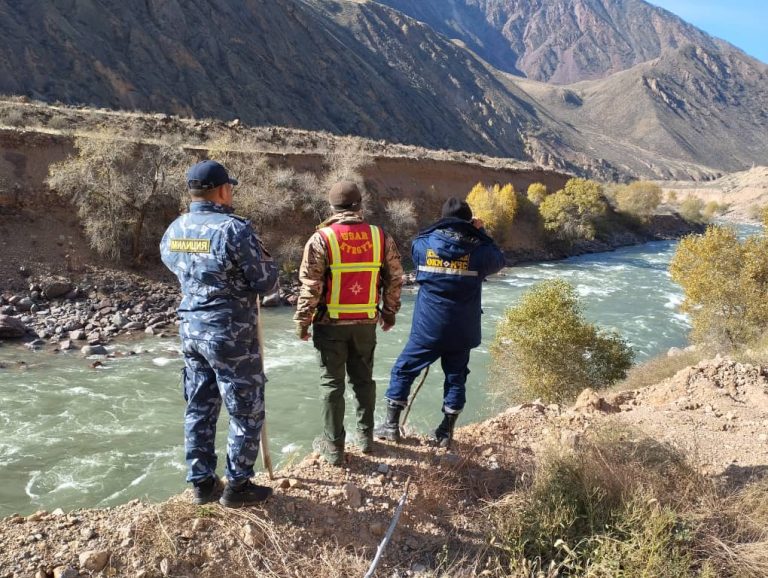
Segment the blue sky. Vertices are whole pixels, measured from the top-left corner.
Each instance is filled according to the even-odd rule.
[[[710,34],[725,40],[764,62],[768,63],[768,0],[646,0],[652,4],[662,7]]]

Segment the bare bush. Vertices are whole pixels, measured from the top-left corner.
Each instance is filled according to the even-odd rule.
[[[113,140],[109,135],[100,135],[94,138],[78,138],[74,144],[78,154],[50,167],[47,183],[54,191],[68,199],[77,207],[90,244],[97,253],[117,261],[129,254],[133,263],[140,263],[148,252],[155,252],[162,233],[169,220],[177,215],[184,189],[183,175],[190,158],[180,147],[163,144],[155,146],[140,145],[134,142]]]
[[[393,237],[401,252],[405,254],[409,254],[410,242],[417,229],[416,209],[412,200],[408,199],[398,199],[387,201],[384,207],[384,212],[386,216],[386,229]]]

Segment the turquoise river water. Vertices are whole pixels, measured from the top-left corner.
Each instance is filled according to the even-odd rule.
[[[114,350],[138,354],[108,360],[97,370],[78,353],[31,352],[8,344],[0,351],[0,429],[0,518],[15,512],[25,514],[41,509],[111,506],[139,497],[159,501],[184,489],[182,425],[183,404],[180,387],[181,363],[177,338],[153,338],[114,345]],[[484,345],[473,352],[467,407],[459,422],[477,421],[498,412],[486,390],[489,344],[505,307],[516,302],[522,292],[543,279],[564,278],[575,285],[589,319],[620,332],[635,349],[638,362],[686,343],[687,319],[677,311],[682,291],[672,283],[666,269],[676,243],[659,242],[557,262],[509,268],[486,284],[484,292]],[[317,393],[319,371],[313,346],[294,338],[290,307],[264,311],[265,358],[268,377],[267,404],[270,446],[276,465],[307,453],[320,426]],[[407,292],[396,328],[386,334],[379,332],[375,373],[381,397],[388,381],[389,369],[407,339],[415,292]],[[415,404],[409,423],[422,432],[434,427],[440,417],[442,375],[438,366],[432,371]],[[352,403],[348,403],[348,431],[352,421]],[[224,414],[219,427],[220,433],[226,430]],[[379,403],[377,414],[381,418],[383,405]],[[220,457],[225,439],[219,439]]]

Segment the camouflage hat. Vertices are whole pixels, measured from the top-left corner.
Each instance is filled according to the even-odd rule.
[[[361,193],[356,183],[349,181],[341,181],[333,185],[329,193],[329,202],[333,207],[348,208],[354,208],[360,205],[362,198]]]

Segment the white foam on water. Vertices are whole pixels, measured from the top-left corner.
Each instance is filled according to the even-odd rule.
[[[134,487],[138,485],[147,478],[148,474],[149,473],[145,472],[130,482],[129,487]]]
[[[170,364],[175,362],[177,360],[165,357],[158,357],[152,359],[152,363],[157,366],[162,367],[164,367]]]
[[[39,498],[40,496],[31,491],[36,483],[42,472],[38,471],[30,471],[30,477],[25,487],[25,493],[30,499],[35,500]]]
[[[300,450],[302,446],[300,444],[292,443],[291,443],[281,448],[281,453],[286,454],[290,454],[296,452]]]

